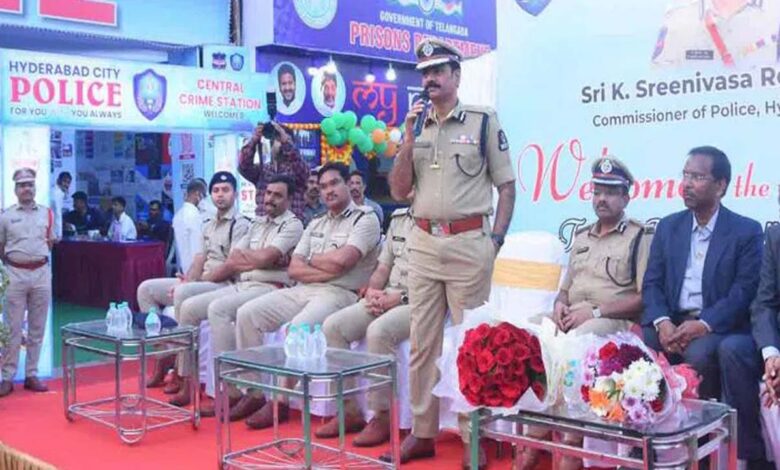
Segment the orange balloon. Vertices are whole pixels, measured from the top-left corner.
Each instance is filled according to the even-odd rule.
[[[384,156],[389,157],[395,157],[398,149],[398,144],[394,142],[390,141],[389,143],[388,141],[387,147],[384,153]]]
[[[371,137],[374,144],[379,144],[385,141],[386,137],[386,133],[384,130],[380,129],[376,129],[372,132]]]

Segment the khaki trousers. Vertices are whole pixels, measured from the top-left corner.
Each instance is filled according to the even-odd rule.
[[[409,305],[400,305],[385,312],[379,316],[375,316],[367,309],[364,299],[357,303],[334,313],[326,319],[322,327],[329,347],[344,349],[349,349],[351,343],[366,338],[368,352],[377,354],[394,355],[396,346],[403,341],[409,338],[411,309]],[[386,390],[369,392],[368,401],[369,408],[376,412],[389,410],[390,404]],[[350,411],[355,412],[357,408],[356,404],[350,399]]]
[[[431,391],[439,379],[439,372],[435,362],[441,355],[446,312],[449,307],[453,324],[462,323],[464,309],[475,308],[485,303],[489,297],[495,253],[495,249],[486,229],[470,231],[450,236],[435,237],[415,226],[407,244],[409,252],[409,292],[411,312],[410,347],[410,389],[413,419],[412,434],[419,438],[435,438],[439,430],[439,401]],[[464,415],[459,418],[462,440],[469,442],[468,417]]]
[[[174,292],[174,310],[177,323],[183,326],[192,326],[199,330],[200,322],[206,319],[206,309],[209,301],[214,299],[213,293],[229,284],[225,283],[203,282],[187,282],[176,285]],[[191,366],[189,353],[182,352],[178,354],[177,359],[178,371],[179,375],[183,377],[189,375]],[[202,301],[197,299],[203,295]]]
[[[213,292],[213,299],[207,305],[207,316],[211,330],[211,343],[212,353],[215,357],[224,352],[236,350],[236,330],[235,323],[238,309],[246,303],[278,289],[275,285],[253,282],[248,283],[240,283],[219,289]]]
[[[140,312],[148,312],[153,306],[161,312],[165,307],[173,305],[175,318],[179,321],[182,302],[192,296],[227,285],[226,283],[199,282],[186,282],[182,283],[178,278],[159,278],[147,280],[141,283],[137,290],[137,299],[139,306]],[[170,296],[170,290],[175,287],[173,297]]]
[[[10,281],[5,294],[5,313],[4,320],[10,331],[10,341],[2,358],[2,379],[11,381],[16,374],[23,334],[23,323],[27,312],[27,330],[25,372],[27,377],[36,377],[43,338],[52,294],[50,266],[48,264],[35,270],[21,269],[5,265]]]

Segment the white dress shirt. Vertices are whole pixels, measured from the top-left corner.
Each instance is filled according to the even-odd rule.
[[[137,233],[136,229],[135,224],[131,218],[123,211],[119,219],[120,226],[121,240],[135,240],[137,237]],[[114,232],[116,225],[114,222],[117,218],[113,217],[111,223],[109,227],[109,231],[108,236],[110,240],[114,240]]]
[[[59,185],[55,185],[51,192],[51,208],[53,212],[53,230],[58,240],[62,238],[63,223],[62,221],[64,213],[73,209],[73,199],[61,189]]]
[[[177,260],[180,268],[183,273],[187,273],[196,254],[202,251],[202,237],[203,219],[198,207],[189,202],[184,202],[183,206],[177,211],[173,218],[172,224],[174,232],[174,240]]]

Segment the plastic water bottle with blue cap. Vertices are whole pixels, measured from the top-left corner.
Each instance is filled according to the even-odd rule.
[[[145,328],[148,336],[154,336],[159,334],[161,330],[161,321],[157,311],[156,307],[152,307],[149,311],[145,321]]]
[[[309,324],[302,324],[300,327],[299,342],[299,358],[307,359],[312,356],[311,351],[311,344],[310,340],[311,332]]]
[[[133,321],[132,312],[127,301],[125,301],[120,304],[119,309],[122,314],[122,321],[123,331],[130,333],[132,330],[132,325]]]
[[[107,309],[106,319],[107,333],[110,335],[115,335],[117,331],[117,318],[118,314],[115,303],[111,302],[108,311]]]
[[[320,359],[324,357],[327,349],[327,340],[321,328],[321,324],[316,324],[314,327],[314,332],[312,336],[313,348],[313,357]]]
[[[296,325],[290,325],[287,332],[284,342],[284,350],[286,357],[291,358],[297,358],[299,354],[299,349],[298,345],[300,340],[299,335],[298,329]]]

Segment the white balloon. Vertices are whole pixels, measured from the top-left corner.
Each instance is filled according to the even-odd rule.
[[[402,133],[399,128],[395,128],[390,131],[389,136],[390,141],[396,143],[400,143],[402,139]]]

